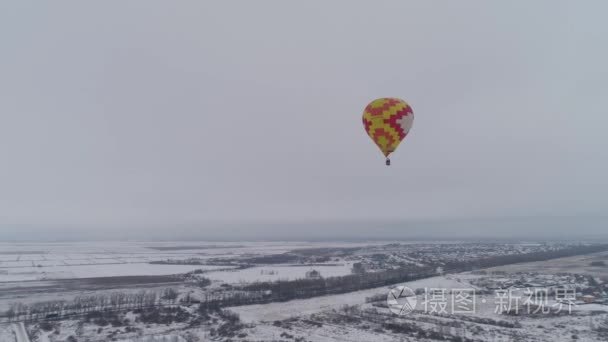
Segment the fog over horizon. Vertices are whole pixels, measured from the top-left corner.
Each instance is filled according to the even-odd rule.
[[[206,242],[265,241],[378,241],[397,242],[420,241],[541,241],[574,242],[586,241],[601,242],[608,242],[608,235],[605,228],[608,224],[608,217],[510,217],[508,218],[487,218],[444,220],[378,221],[361,220],[339,221],[277,222],[211,222],[195,224],[156,224],[133,226],[42,226],[22,225],[2,226],[4,232],[2,242],[75,242],[98,241],[173,241]]]
[[[153,240],[460,239],[608,239],[608,63],[607,2],[534,1],[437,3],[424,1],[246,2],[186,2],[178,4],[138,0],[126,2],[7,2],[0,4],[0,227],[0,241],[34,241],[149,239]],[[393,155],[390,168],[362,128],[361,113],[369,100],[387,96],[401,97],[412,105],[416,118],[410,134]]]

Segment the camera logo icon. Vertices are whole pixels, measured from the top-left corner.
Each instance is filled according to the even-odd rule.
[[[416,308],[417,302],[417,297],[414,291],[408,287],[403,286],[399,286],[390,290],[387,297],[387,304],[390,311],[395,314],[400,316],[405,315],[411,312]]]

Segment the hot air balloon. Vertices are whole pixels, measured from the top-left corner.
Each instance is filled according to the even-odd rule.
[[[401,141],[406,137],[413,124],[414,116],[412,109],[405,101],[397,98],[379,98],[368,104],[363,113],[363,122],[366,132],[386,157],[386,166],[390,165],[389,155],[396,150]]]

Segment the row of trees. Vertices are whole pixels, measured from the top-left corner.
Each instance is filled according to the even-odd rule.
[[[436,275],[434,267],[426,267],[412,266],[398,269],[378,272],[355,274],[337,277],[306,279],[300,279],[289,281],[262,282],[245,285],[237,288],[225,289],[206,293],[200,300],[201,307],[222,307],[281,301],[286,301],[299,298],[309,298],[323,295],[344,293],[424,278]]]
[[[400,268],[366,273],[364,269],[354,274],[336,277],[253,283],[236,288],[208,292],[200,300],[202,306],[232,306],[307,298],[324,295],[344,293],[384,286],[426,278],[437,275],[437,265],[427,266],[408,265]],[[166,289],[160,292],[152,291],[142,291],[130,293],[118,292],[105,295],[81,296],[71,301],[51,301],[27,305],[20,303],[13,304],[5,314],[9,320],[23,319],[30,320],[73,314],[79,314],[97,310],[117,310],[139,308],[158,305],[175,304],[180,294],[175,289]],[[514,263],[546,260],[569,256],[593,253],[608,250],[608,245],[581,245],[561,249],[530,253],[499,256],[463,261],[455,261],[442,265],[444,271],[457,273],[482,268],[500,266]],[[181,300],[188,303],[195,302],[188,295]]]
[[[143,291],[128,293],[123,292],[86,296],[78,296],[70,301],[60,300],[41,302],[30,304],[25,304],[20,302],[11,304],[5,315],[8,321],[19,320],[34,320],[52,318],[76,314],[82,314],[94,311],[111,310],[134,309],[160,305],[166,305],[175,304],[180,294],[172,288],[168,288],[161,291]]]
[[[518,254],[514,254],[504,255],[465,261],[454,261],[446,263],[443,267],[446,272],[458,272],[469,271],[477,269],[501,266],[510,264],[526,262],[543,261],[565,257],[608,251],[608,245],[604,244],[596,245],[580,245],[568,247],[560,249]]]
[[[421,266],[408,266],[396,269],[386,270],[375,272],[363,272],[349,275],[316,279],[301,279],[289,281],[278,281],[270,283],[256,283],[245,286],[245,290],[262,291],[270,291],[270,298],[274,301],[285,301],[297,298],[306,298],[329,294],[335,294],[344,293],[383,286],[425,278],[437,275],[435,267]]]
[[[482,268],[493,267],[523,262],[540,261],[563,257],[607,251],[608,245],[580,245],[554,250],[549,250],[530,253],[496,256],[467,261],[456,261],[443,265],[421,266],[410,265],[399,268],[374,272],[366,272],[362,269],[354,274],[344,276],[315,279],[300,279],[288,281],[262,282],[242,286],[234,291],[226,292],[216,295],[211,294],[202,302],[211,305],[231,306],[306,298],[330,294],[344,293],[384,286],[426,278],[438,275],[437,266],[442,266],[444,272],[450,272],[457,273]]]

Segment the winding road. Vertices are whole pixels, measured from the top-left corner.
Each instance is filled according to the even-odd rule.
[[[13,328],[14,331],[16,336],[17,342],[31,342],[29,338],[23,322],[18,322],[20,323],[16,323],[12,324]]]

